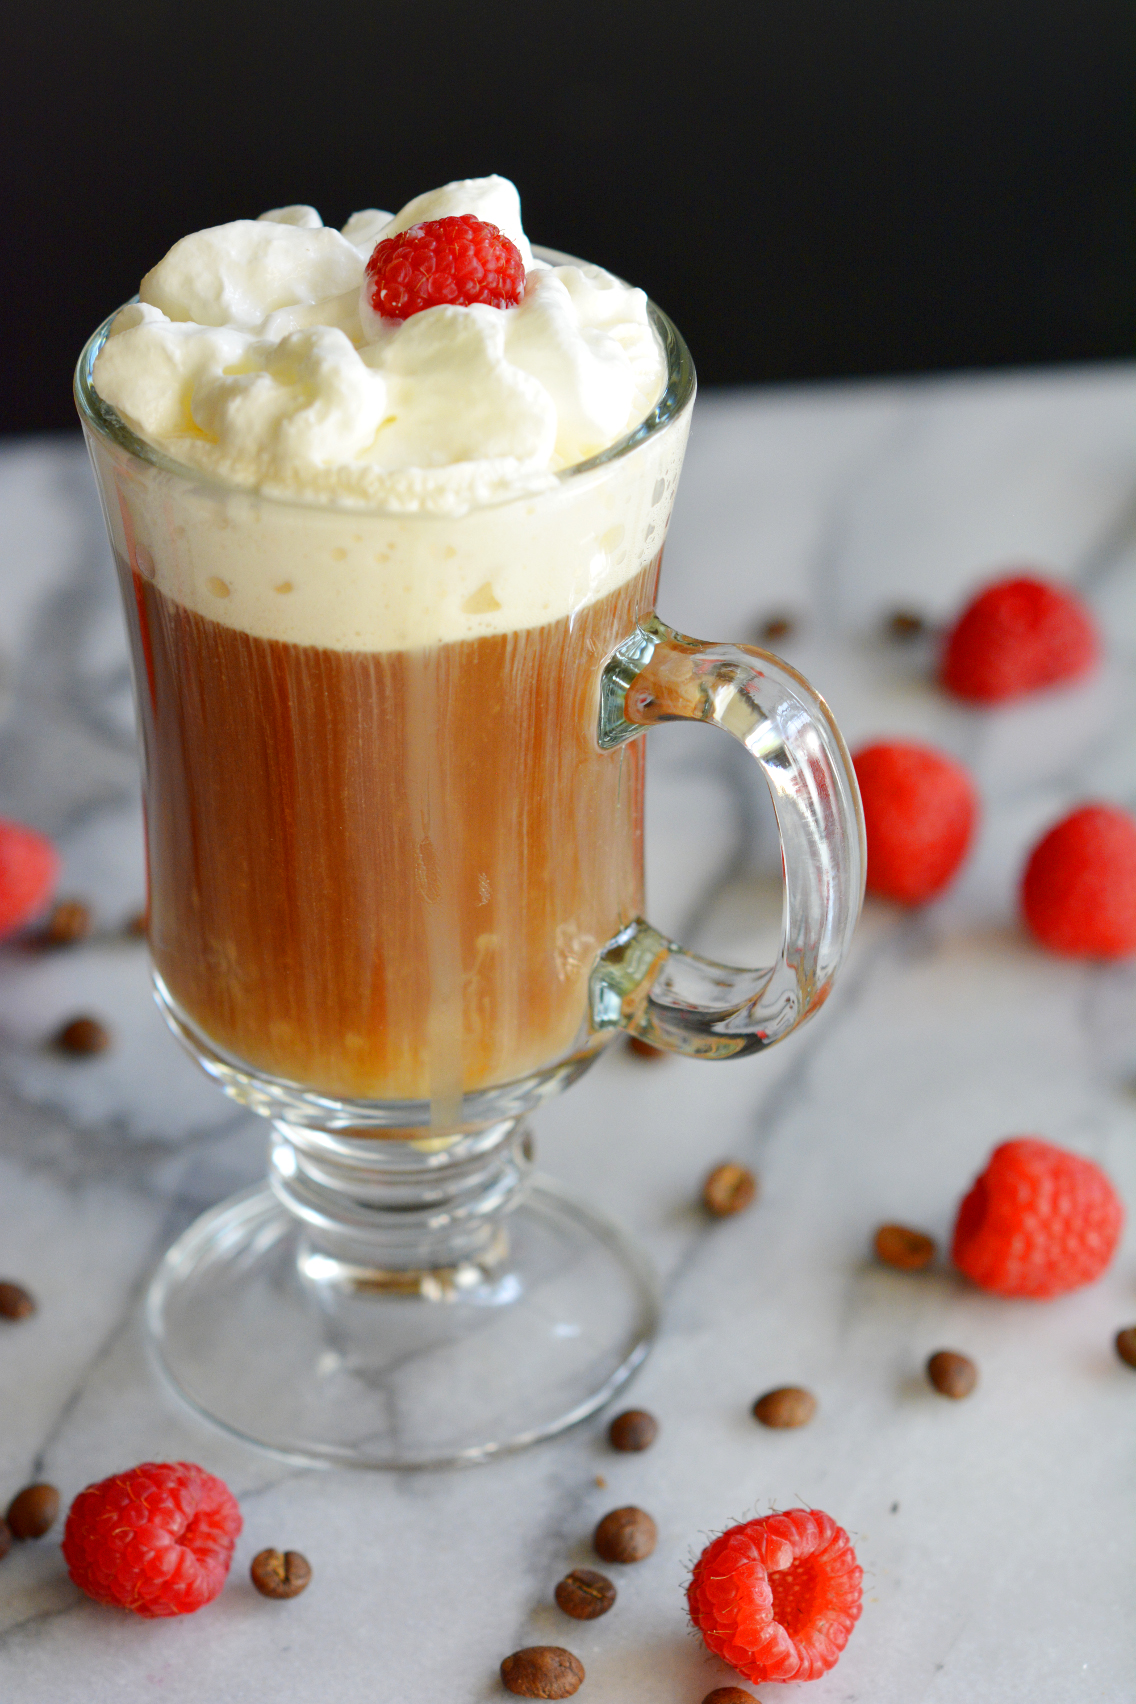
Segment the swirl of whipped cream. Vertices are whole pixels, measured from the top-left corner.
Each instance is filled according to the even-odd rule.
[[[265,493],[450,515],[552,484],[556,473],[610,446],[643,420],[660,395],[666,371],[662,352],[648,320],[646,297],[599,267],[581,264],[550,265],[531,255],[514,186],[501,177],[454,182],[411,200],[396,216],[372,208],[352,215],[341,232],[325,227],[312,207],[290,206],[186,236],[142,279],[138,302],[119,311],[93,369],[94,387],[138,435],[179,462]],[[526,267],[526,293],[517,308],[441,305],[396,323],[373,313],[363,288],[365,263],[377,242],[421,222],[467,212],[496,225],[517,245]]]

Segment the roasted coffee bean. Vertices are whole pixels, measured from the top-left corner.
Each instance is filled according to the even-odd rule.
[[[597,1571],[582,1568],[574,1570],[558,1582],[554,1592],[555,1600],[559,1608],[574,1619],[591,1620],[606,1614],[615,1603],[617,1594],[614,1586],[608,1578]]]
[[[1116,1352],[1120,1359],[1130,1366],[1136,1368],[1136,1326],[1131,1326],[1122,1329],[1116,1334],[1115,1343]]]
[[[908,610],[896,610],[888,617],[885,625],[888,634],[893,640],[906,641],[919,637],[926,629],[925,619],[919,613]]]
[[[13,1535],[6,1520],[0,1520],[0,1561],[6,1556],[11,1548],[13,1541]]]
[[[585,1677],[583,1665],[571,1652],[557,1646],[536,1646],[522,1649],[505,1658],[501,1665],[501,1678],[506,1690],[515,1695],[537,1699],[552,1700],[570,1697],[577,1692]]]
[[[57,1032],[54,1044],[61,1050],[74,1055],[94,1055],[105,1051],[110,1045],[111,1038],[109,1030],[95,1018],[83,1015],[72,1019]]]
[[[817,1405],[815,1397],[806,1389],[799,1387],[780,1387],[766,1393],[755,1401],[753,1408],[754,1417],[764,1426],[775,1429],[790,1429],[808,1424],[815,1416]]]
[[[899,1224],[884,1224],[876,1232],[874,1242],[876,1254],[880,1261],[898,1270],[913,1271],[924,1269],[932,1260],[937,1249],[933,1239],[924,1233]]]
[[[666,1050],[658,1048],[636,1035],[628,1035],[627,1040],[628,1050],[637,1057],[649,1061],[661,1060],[667,1057]]]
[[[716,1217],[730,1216],[747,1208],[753,1201],[757,1193],[757,1182],[752,1172],[738,1161],[727,1161],[714,1168],[703,1183],[702,1200],[707,1210]]]
[[[610,1511],[598,1524],[593,1535],[593,1543],[596,1553],[606,1562],[630,1564],[643,1560],[651,1555],[657,1543],[657,1527],[651,1516],[637,1507],[627,1506]]]
[[[609,1430],[609,1440],[613,1448],[622,1452],[637,1452],[647,1449],[654,1441],[658,1432],[658,1423],[649,1412],[640,1410],[628,1410],[613,1418]]]
[[[953,1400],[960,1400],[970,1395],[977,1383],[978,1376],[977,1367],[971,1359],[960,1353],[948,1350],[941,1350],[931,1355],[926,1366],[927,1377],[936,1391]]]
[[[130,937],[143,937],[147,934],[148,922],[147,913],[143,910],[131,915],[123,925],[123,933]]]
[[[731,1686],[714,1689],[703,1701],[703,1704],[757,1704],[754,1695],[740,1688]]]
[[[271,1548],[262,1551],[255,1556],[250,1567],[250,1578],[257,1591],[268,1598],[283,1599],[295,1597],[305,1590],[311,1579],[311,1567],[303,1554],[291,1550],[283,1553]]]
[[[764,642],[770,643],[790,637],[794,633],[795,623],[792,617],[786,614],[777,614],[766,619],[759,628],[759,637]]]
[[[91,930],[91,911],[85,903],[76,899],[65,899],[56,903],[44,924],[39,938],[44,945],[51,946],[69,945],[86,937]]]
[[[39,1538],[49,1530],[58,1516],[60,1501],[58,1490],[51,1484],[40,1482],[25,1487],[14,1497],[6,1512],[6,1521],[13,1537],[20,1540]]]
[[[31,1294],[21,1286],[11,1281],[0,1281],[0,1317],[11,1320],[23,1319],[35,1313],[37,1305]]]

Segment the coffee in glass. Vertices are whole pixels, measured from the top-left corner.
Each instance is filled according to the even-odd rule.
[[[270,1185],[212,1209],[171,1248],[150,1291],[149,1318],[163,1367],[190,1402],[240,1435],[300,1458],[394,1466],[483,1457],[556,1432],[608,1400],[644,1357],[657,1315],[651,1272],[619,1229],[529,1169],[526,1116],[623,1030],[686,1054],[719,1059],[769,1046],[822,1003],[847,945],[863,889],[862,828],[848,755],[821,699],[785,664],[744,646],[702,645],[673,633],[653,614],[659,563],[694,398],[690,356],[667,319],[617,280],[550,251],[529,260],[523,302],[508,309],[454,303],[377,327],[348,298],[370,244],[451,216],[492,214],[524,244],[512,188],[495,179],[448,186],[388,219],[370,213],[329,234],[302,208],[187,238],[144,283],[144,301],[101,328],[81,360],[76,391],[124,589],[142,733],[154,986],[171,1028],[228,1093],[272,1119]],[[782,952],[775,966],[737,971],[690,955],[642,921],[643,728],[664,719],[699,719],[732,732],[761,764],[778,812],[787,881]]]

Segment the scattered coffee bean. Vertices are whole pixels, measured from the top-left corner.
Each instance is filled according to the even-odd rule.
[[[609,1440],[613,1448],[622,1452],[637,1452],[647,1449],[654,1441],[658,1432],[658,1423],[648,1411],[630,1410],[622,1413],[613,1419],[609,1428]]]
[[[13,1537],[20,1540],[39,1538],[49,1530],[58,1516],[60,1500],[57,1488],[47,1483],[34,1483],[21,1490],[13,1499],[7,1510],[6,1521]]]
[[[970,1395],[977,1383],[978,1375],[976,1364],[963,1354],[948,1350],[942,1350],[935,1353],[929,1358],[926,1368],[927,1376],[934,1389],[942,1395],[953,1400],[960,1400]]]
[[[874,1241],[875,1251],[880,1261],[898,1270],[907,1271],[922,1270],[931,1263],[936,1251],[936,1245],[933,1239],[924,1233],[899,1224],[884,1224],[876,1232]]]
[[[727,1161],[714,1168],[703,1183],[702,1200],[707,1210],[716,1217],[730,1216],[742,1211],[752,1203],[757,1193],[757,1182],[752,1172],[739,1162]]]
[[[123,925],[123,933],[130,937],[143,937],[147,934],[148,922],[146,911],[142,910],[130,916]]]
[[[7,1521],[0,1519],[0,1560],[6,1557],[11,1548],[13,1541],[13,1535]]]
[[[917,612],[906,610],[896,610],[886,619],[886,631],[893,640],[907,641],[918,637],[924,633],[926,626],[924,618]]]
[[[815,1397],[806,1389],[799,1387],[780,1387],[766,1393],[755,1401],[753,1408],[754,1417],[764,1426],[775,1429],[790,1429],[808,1424],[815,1416],[817,1405]]]
[[[583,1665],[571,1652],[557,1646],[536,1646],[522,1649],[505,1658],[501,1665],[501,1679],[507,1691],[518,1696],[548,1700],[567,1698],[576,1694],[585,1677]]]
[[[643,1560],[653,1554],[657,1541],[657,1527],[651,1516],[637,1507],[627,1506],[610,1511],[598,1524],[593,1535],[593,1543],[596,1553],[606,1562],[630,1564]]]
[[[311,1567],[303,1554],[291,1550],[284,1553],[268,1548],[255,1555],[250,1567],[250,1577],[253,1585],[260,1594],[273,1599],[288,1599],[296,1596],[305,1590],[311,1579]]]
[[[91,911],[85,903],[76,899],[67,899],[56,902],[38,937],[42,944],[48,946],[58,946],[69,945],[83,939],[91,932]]]
[[[556,1585],[554,1594],[557,1605],[565,1613],[577,1620],[591,1620],[606,1614],[615,1603],[617,1594],[614,1586],[608,1578],[597,1571],[582,1568],[573,1570]]]
[[[23,1319],[35,1313],[37,1305],[31,1294],[21,1286],[11,1281],[0,1281],[0,1317],[11,1320]]]
[[[703,1704],[756,1704],[755,1696],[739,1687],[728,1686],[715,1689],[703,1699]]]
[[[71,1020],[58,1031],[55,1037],[55,1044],[60,1050],[76,1055],[93,1055],[106,1051],[110,1044],[111,1039],[109,1030],[98,1020],[89,1016],[80,1016]]]
[[[1130,1366],[1136,1369],[1136,1326],[1131,1326],[1122,1329],[1116,1334],[1115,1343],[1116,1352],[1120,1359]]]
[[[794,633],[795,623],[791,616],[781,613],[770,617],[763,622],[759,629],[759,637],[766,642],[772,642],[789,637]]]
[[[627,1040],[628,1050],[637,1057],[649,1061],[657,1061],[667,1057],[666,1050],[658,1048],[636,1035],[628,1035]]]

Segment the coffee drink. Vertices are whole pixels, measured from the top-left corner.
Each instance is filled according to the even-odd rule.
[[[150,943],[156,968],[178,1009],[216,1045],[261,1071],[345,1098],[455,1100],[464,1092],[526,1076],[584,1043],[588,974],[598,948],[641,910],[642,745],[604,754],[596,745],[599,673],[606,657],[653,605],[655,562],[574,615],[540,626],[411,650],[347,651],[259,638],[189,610],[134,573],[135,643],[145,663],[141,715],[149,783]]]
[[[686,418],[604,463],[603,451],[646,418],[667,368],[643,295],[596,268],[531,254],[511,184],[488,178],[433,191],[398,214],[360,213],[336,233],[309,208],[287,208],[182,239],[143,281],[139,301],[113,319],[92,367],[98,397],[119,412],[91,442],[131,626],[145,763],[152,955],[163,999],[181,1027],[233,1066],[342,1102],[420,1103],[407,1124],[458,1125],[464,1095],[529,1079],[600,1044],[588,1023],[588,981],[598,951],[642,910],[642,753],[636,745],[605,753],[596,742],[603,663],[653,607],[659,559],[686,435]],[[398,323],[375,313],[363,267],[379,233],[450,231],[453,210],[490,217],[525,287],[515,306],[439,306]],[[141,457],[115,445],[124,421],[148,446]]]

